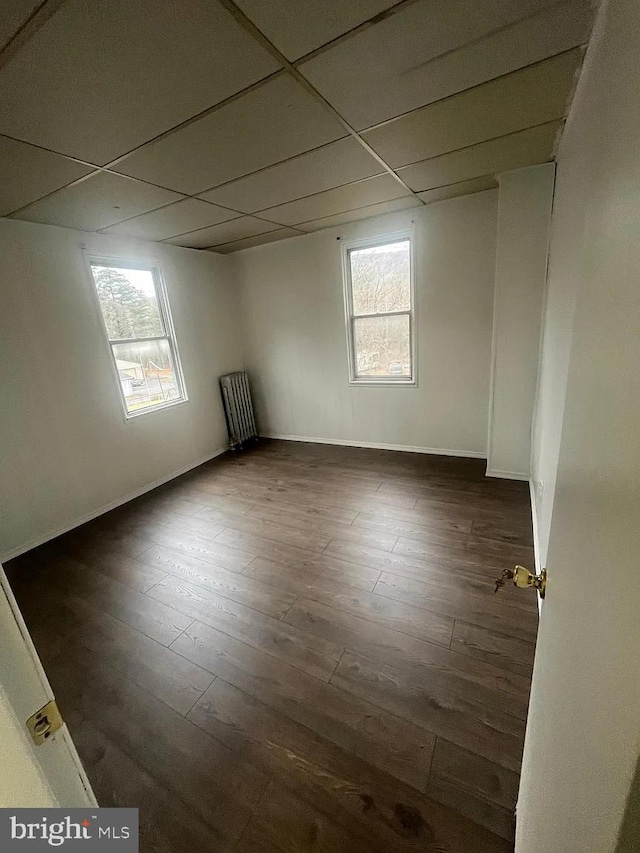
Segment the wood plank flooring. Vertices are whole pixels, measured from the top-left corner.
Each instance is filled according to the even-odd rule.
[[[514,562],[533,565],[529,499],[526,484],[485,479],[483,461],[266,440],[245,453],[226,455],[9,563],[5,568],[101,805],[141,807],[141,851],[258,853],[433,851],[455,853],[504,853],[513,849],[513,822],[537,625],[535,595],[507,587],[494,596],[494,577]]]

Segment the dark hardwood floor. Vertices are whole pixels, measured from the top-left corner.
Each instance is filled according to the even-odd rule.
[[[142,852],[271,851],[275,853],[418,850],[457,853],[503,853],[512,849],[513,822],[537,625],[535,595],[507,587],[494,596],[494,579],[506,565],[533,563],[528,487],[523,483],[485,479],[483,461],[266,440],[247,452],[222,457],[7,564],[7,573],[101,806],[140,806]]]

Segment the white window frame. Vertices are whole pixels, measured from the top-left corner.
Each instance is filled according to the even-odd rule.
[[[154,260],[145,260],[83,253],[89,283],[109,354],[113,374],[125,422],[188,403],[189,399],[176,340],[176,336],[164,280],[159,262]],[[102,310],[92,269],[93,265],[126,269],[147,270],[152,275],[161,323],[164,331],[163,335],[141,338],[111,339]],[[119,375],[113,345],[125,343],[142,343],[166,339],[173,360],[175,379],[181,393],[181,398],[131,412],[127,410],[127,405]]]
[[[349,370],[349,384],[363,386],[417,387],[416,295],[415,274],[415,232],[413,228],[401,231],[342,243],[342,264],[345,314]],[[409,240],[410,248],[410,310],[373,314],[355,315],[353,309],[350,253],[355,250]],[[378,378],[370,376],[358,376],[354,329],[356,319],[373,317],[396,316],[409,315],[409,324],[411,373],[410,377],[385,375]]]

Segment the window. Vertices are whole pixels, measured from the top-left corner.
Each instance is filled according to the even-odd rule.
[[[346,307],[351,381],[364,384],[415,384],[414,353],[414,301],[412,239],[410,234],[401,234],[381,240],[348,244],[343,247]]]
[[[89,264],[99,303],[110,348],[125,415],[131,417],[153,410],[170,406],[187,399],[183,382],[166,295],[158,266],[91,257]]]

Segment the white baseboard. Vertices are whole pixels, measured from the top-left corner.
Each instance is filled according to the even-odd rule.
[[[419,447],[371,442],[346,440],[294,435],[274,434],[264,434],[260,437],[281,440],[332,445],[385,450],[404,452],[471,458],[486,459],[485,452],[466,451],[438,448]]]
[[[159,479],[78,518],[69,523],[57,528],[51,529],[44,534],[35,538],[0,556],[0,563],[4,563],[67,532],[148,492],[215,458],[229,449],[224,447]]]
[[[529,475],[524,473],[487,469],[485,476],[489,477],[506,479],[529,482]]]

